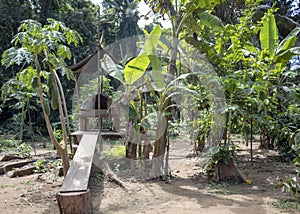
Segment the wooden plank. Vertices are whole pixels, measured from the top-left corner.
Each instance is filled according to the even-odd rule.
[[[76,153],[70,167],[63,184],[60,190],[61,193],[66,192],[71,192],[86,191],[87,189],[93,158],[96,144],[97,143],[98,135],[88,134],[83,134],[82,138],[80,142]]]
[[[8,161],[16,159],[23,159],[25,158],[16,155],[10,154],[5,154],[4,156],[0,157],[0,162],[3,161]]]
[[[2,166],[1,164],[0,167],[0,174],[3,174],[7,172],[8,171],[13,170],[11,169],[22,167],[28,164],[36,161],[36,159],[32,159],[34,160],[28,160],[11,163],[9,163],[7,164]]]
[[[71,136],[75,136],[87,134],[94,135],[98,135],[99,132],[95,131],[77,131],[72,133],[71,132]],[[101,132],[101,136],[122,136],[122,134],[118,132],[112,132],[114,131],[109,132],[109,131],[107,132]]]
[[[19,177],[27,175],[33,174],[36,169],[36,166],[29,166],[31,167],[21,168],[23,169],[18,169],[8,172],[7,176],[8,174],[8,177],[14,178],[12,177]]]
[[[77,132],[73,132],[72,131],[71,136],[81,135],[85,134],[94,135],[98,135],[98,131],[75,131]]]

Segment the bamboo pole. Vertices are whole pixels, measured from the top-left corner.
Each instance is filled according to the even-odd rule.
[[[100,28],[101,24],[100,13],[100,6],[99,4],[98,17],[98,42],[97,61],[97,74],[99,71],[98,80],[98,104],[97,102],[99,112],[100,112],[101,104],[101,99],[100,95],[102,92],[103,74],[103,73],[100,60],[100,54],[101,48],[102,50],[101,43],[103,38],[103,34],[101,39],[100,34]],[[99,136],[101,136],[102,122],[102,119],[100,113],[98,113],[98,128]],[[103,150],[103,141],[102,137],[100,137],[100,152],[104,151]]]

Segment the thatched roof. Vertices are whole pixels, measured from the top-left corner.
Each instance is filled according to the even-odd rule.
[[[80,74],[91,75],[98,71],[98,60],[99,60],[103,59],[105,55],[109,57],[114,63],[119,64],[118,60],[117,60],[112,56],[104,49],[101,47],[96,51],[85,58],[79,62],[71,66],[70,67],[70,68],[73,72],[73,74]]]
[[[97,51],[93,52],[95,53],[90,54],[90,55],[79,62],[71,66],[70,67],[74,74],[84,73],[89,74],[93,73],[97,71]]]

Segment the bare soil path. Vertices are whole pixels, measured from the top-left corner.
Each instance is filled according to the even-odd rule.
[[[276,151],[263,151],[256,148],[254,152],[254,162],[252,166],[249,160],[249,150],[242,145],[240,145],[238,168],[241,173],[247,171],[249,174],[247,179],[254,180],[252,184],[240,184],[216,183],[210,182],[201,174],[202,168],[201,169],[202,160],[199,158],[183,158],[178,156],[177,162],[172,164],[177,165],[173,173],[174,177],[169,184],[163,181],[138,181],[133,178],[129,179],[123,179],[130,190],[128,191],[107,180],[94,168],[89,183],[92,194],[94,213],[104,214],[115,213],[119,214],[124,213],[144,213],[148,214],[161,213],[176,213],[236,214],[257,214],[300,213],[300,211],[294,208],[282,210],[272,205],[280,199],[291,199],[290,195],[283,193],[279,190],[274,188],[273,184],[289,176],[295,176],[293,165],[289,163],[281,162]],[[5,175],[0,175],[0,213],[6,214],[17,213],[45,213],[50,214],[55,213],[59,213],[55,196],[61,185],[63,178],[57,176],[53,173],[32,174],[34,175],[15,178],[10,178]],[[170,158],[176,159],[174,155]],[[180,152],[181,155],[186,152]]]

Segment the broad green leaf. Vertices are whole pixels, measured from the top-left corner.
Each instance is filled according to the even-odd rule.
[[[297,27],[286,36],[288,37],[286,37],[281,41],[276,50],[276,55],[286,50],[294,47],[297,40],[297,36],[300,31],[300,27]]]
[[[139,116],[137,110],[135,108],[133,103],[131,103],[129,107],[129,118],[133,120],[134,121],[138,120]]]
[[[164,51],[168,51],[169,47],[168,49],[168,46],[161,41],[159,39],[158,44],[161,48],[163,48]]]
[[[273,14],[271,14],[263,23],[263,25],[260,32],[260,36],[261,48],[263,51],[264,49],[269,51],[270,55],[273,56],[278,42],[278,33],[275,18]]]
[[[190,89],[184,86],[173,86],[172,89],[175,90],[177,90],[166,97],[168,98],[165,99],[172,97],[173,96],[179,95],[177,94],[182,94],[186,93],[191,94],[198,98],[200,98],[201,97],[199,93],[197,91],[193,90]]]
[[[176,83],[176,82],[180,82],[178,81],[185,79],[191,75],[193,73],[185,73],[187,74],[182,74],[180,75],[176,78],[171,81],[168,85],[168,87],[172,87],[177,84]]]
[[[124,74],[123,69],[116,67],[116,69],[108,74],[112,77],[113,77],[118,80],[119,80],[123,85],[125,81],[124,78]]]
[[[101,61],[101,66],[107,74],[108,74],[113,77],[117,79],[122,83],[124,84],[124,75],[123,68],[119,65],[114,62],[109,55],[105,54],[102,60]]]
[[[156,48],[159,43],[160,38],[161,34],[161,29],[158,24],[151,32],[147,37],[146,39],[145,50],[146,54],[151,55],[155,55],[156,53]]]
[[[287,63],[293,56],[300,55],[300,47],[296,47],[288,49],[287,50],[283,52],[278,55],[275,56],[273,60],[276,63]]]
[[[159,25],[156,25],[154,29],[150,32],[150,36],[153,35],[160,35],[161,33],[161,29]]]
[[[151,76],[152,74],[152,79],[154,82],[154,83],[158,89],[162,89],[164,87],[164,83],[163,79],[161,75],[162,66],[160,61],[156,55],[150,55],[147,57],[149,57],[152,67]]]
[[[285,70],[286,66],[286,64],[280,63],[276,63],[275,67],[276,65],[276,70],[279,72],[283,72]]]
[[[207,12],[203,12],[198,14],[198,18],[200,19],[200,24],[202,24],[212,28],[215,30],[219,31],[223,31],[224,26],[223,25],[222,21],[216,16]]]
[[[140,55],[128,62],[126,66],[125,65],[124,74],[125,82],[128,84],[132,84],[144,75],[145,72],[150,63],[150,59],[149,58],[146,54],[141,54],[143,55]]]

